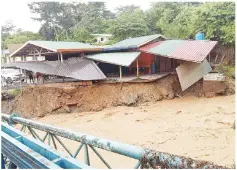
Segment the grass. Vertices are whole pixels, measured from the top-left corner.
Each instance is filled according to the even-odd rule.
[[[12,92],[13,97],[14,96],[16,96],[22,91],[20,89],[14,89]]]
[[[225,76],[229,77],[233,77],[234,79],[235,75],[235,67],[234,66],[230,66],[220,65],[219,67],[218,65],[217,71],[224,74]]]

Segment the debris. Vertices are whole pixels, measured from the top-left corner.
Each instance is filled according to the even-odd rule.
[[[179,114],[183,111],[177,111],[176,114]]]
[[[175,98],[176,97],[182,98],[184,96],[177,94],[175,94]]]
[[[4,93],[1,93],[1,100],[4,100],[2,101],[6,100],[10,100],[14,99],[14,95],[6,92],[2,92]]]
[[[70,113],[71,111],[71,109],[66,105],[62,107],[67,113]]]

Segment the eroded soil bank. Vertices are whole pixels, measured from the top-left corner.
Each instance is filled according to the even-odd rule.
[[[95,83],[92,85],[82,86],[75,82],[69,83],[58,83],[35,86],[29,86],[24,88],[23,92],[16,97],[11,103],[5,102],[2,103],[2,112],[9,113],[15,112],[26,118],[39,117],[54,113],[66,113],[92,111],[99,111],[109,107],[120,106],[134,106],[146,102],[155,102],[164,99],[172,99],[178,96],[191,95],[211,97],[215,96],[218,93],[222,94],[226,91],[223,85],[216,86],[211,84],[206,87],[210,92],[206,91],[203,94],[203,84],[199,82],[189,88],[185,92],[181,93],[180,86],[177,75],[170,75],[154,82],[144,83],[111,83],[105,84]]]

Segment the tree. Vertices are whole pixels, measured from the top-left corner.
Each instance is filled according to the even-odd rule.
[[[201,31],[205,33],[206,37],[206,38],[219,41],[223,44],[227,44],[232,45],[235,43],[235,25],[234,27],[235,21],[235,3],[233,2],[220,2],[216,3],[206,3],[199,6],[196,14],[198,14],[196,19],[195,26],[197,31]]]
[[[117,12],[115,13],[118,15],[125,12],[133,12],[137,9],[140,9],[140,7],[135,5],[127,5],[125,6],[121,6],[117,8],[116,9]]]
[[[24,43],[30,40],[41,40],[44,38],[39,35],[39,34],[27,31],[23,31],[23,32],[16,33],[12,35],[9,36],[5,41],[6,44],[15,44]]]
[[[56,32],[55,32],[54,28],[47,23],[44,23],[41,27],[39,31],[39,33],[43,38],[44,36],[45,40],[55,40],[56,36]]]
[[[41,32],[42,31],[46,29],[45,26],[53,28],[55,36],[56,34],[57,36],[57,32],[56,28],[59,27],[59,19],[61,15],[62,17],[62,7],[60,3],[58,2],[33,2],[28,4],[29,7],[31,12],[38,15],[34,16],[36,17],[32,17],[32,19],[40,22],[43,23],[43,28],[41,28]],[[44,37],[47,39],[48,39],[48,37]],[[45,35],[44,33],[41,35]]]
[[[78,22],[78,27],[81,28],[86,28],[89,32],[94,33],[104,33],[106,29],[106,28],[103,27],[108,25],[106,25],[106,21],[114,18],[114,14],[111,11],[107,10],[104,2],[89,2],[85,8],[80,22]]]
[[[150,9],[144,12],[139,7],[135,5],[121,6],[117,8],[116,13],[113,13],[107,9],[104,2],[75,3],[43,2],[36,2],[29,4],[31,11],[38,16],[33,18],[36,20],[42,22],[42,26],[39,32],[46,40],[74,40],[74,36],[78,40],[87,35],[93,33],[112,33],[114,38],[111,42],[122,40],[126,38],[159,33],[164,35],[169,38],[175,38],[186,39],[193,36],[200,31],[204,33],[207,39],[216,40],[220,41],[223,44],[233,45],[235,42],[234,22],[235,18],[235,4],[232,2],[212,2],[208,3],[190,2],[181,3],[175,2],[160,2],[152,3]]]
[[[89,32],[88,30],[84,28],[79,28],[81,29],[77,29],[73,30],[72,34],[70,39],[74,41],[85,43],[92,43],[94,38]]]
[[[13,21],[6,21],[6,22],[1,28],[1,38],[2,36],[1,47],[2,49],[6,49],[7,47],[6,43],[5,42],[5,41],[10,35],[14,30],[15,29],[15,25],[11,22]]]
[[[98,33],[103,33],[107,27],[106,26],[105,21],[114,17],[114,14],[110,11],[106,9],[104,2],[89,2],[88,4],[82,3],[78,3],[74,2],[70,3],[48,2],[34,2],[29,4],[29,9],[30,7],[31,12],[36,14],[39,16],[32,18],[43,23],[40,33],[47,39],[52,38],[54,34],[56,39],[58,38],[61,39],[65,36],[68,41],[70,39],[70,35],[74,29],[81,28],[86,28],[89,32]],[[46,30],[50,30],[50,36],[46,34]]]
[[[145,16],[142,10],[138,9],[137,9],[133,12],[127,12],[121,13],[118,17],[110,27],[108,30],[112,33],[117,41],[119,41],[130,37],[134,37],[146,35],[150,32],[146,23]]]

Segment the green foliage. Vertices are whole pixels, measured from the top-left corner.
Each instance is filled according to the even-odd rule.
[[[216,2],[214,3],[207,3],[203,4],[198,7],[196,15],[198,16],[196,22],[196,30],[200,30],[206,34],[206,38],[219,41],[223,44],[228,44],[233,45],[235,42],[235,38],[234,34],[235,30],[234,28],[235,16],[235,6],[234,2]]]
[[[104,2],[94,2],[84,3],[72,2],[68,3],[56,2],[33,2],[28,5],[32,13],[35,14],[33,19],[42,23],[41,29],[39,30],[39,34],[30,33],[30,32],[15,31],[14,25],[10,22],[6,23],[2,28],[2,49],[6,48],[6,43],[23,43],[29,40],[44,39],[46,40],[67,41],[93,42],[93,37],[89,34],[95,33],[99,34],[108,33],[113,34],[113,39],[106,44],[108,44],[122,40],[127,38],[153,34],[162,34],[166,37],[171,38],[187,39],[195,36],[196,33],[202,31],[205,35],[206,39],[216,40],[225,45],[229,45],[233,46],[235,43],[235,2],[206,2],[208,3],[190,2],[185,3],[177,2],[160,2],[152,3],[150,9],[146,11],[142,11],[139,7],[135,5],[121,6],[117,8],[115,13],[108,10]]]
[[[234,29],[235,15],[235,4],[232,2],[212,2],[208,3],[197,4],[183,3],[157,3],[153,5],[152,10],[148,15],[153,13],[152,19],[153,17],[152,24],[156,15],[158,19],[156,25],[158,30],[167,37],[174,38],[180,38],[185,39],[189,37],[194,37],[195,34],[200,31],[204,33],[207,39],[216,40],[220,42],[225,45],[233,45],[235,42],[235,33]]]
[[[69,3],[51,2],[34,2],[29,4],[29,7],[32,13],[38,14],[38,17],[32,18],[35,20],[40,21],[44,23],[40,31],[41,35],[45,37],[45,39],[50,39],[54,37],[57,40],[64,40],[64,36],[66,36],[66,40],[72,39],[71,38],[70,34],[73,34],[73,29],[87,29],[91,33],[103,33],[108,27],[105,21],[114,17],[114,14],[110,11],[106,9],[104,2],[89,2],[88,4],[82,3],[73,2]],[[47,35],[48,29],[45,27],[49,27],[50,35]]]
[[[42,25],[39,31],[39,34],[43,37],[44,37],[45,40],[50,40],[48,41],[56,39],[56,34],[55,29],[52,25],[51,27],[48,23],[46,23]]]
[[[126,12],[133,12],[141,7],[134,5],[128,5],[126,6],[121,6],[117,8],[116,7],[117,14],[125,13]]]
[[[5,43],[5,39],[6,40],[9,35],[10,37],[10,33],[13,32],[15,27],[11,21],[7,21],[1,28],[1,47],[2,49],[6,49],[7,48],[7,44]]]
[[[84,28],[79,28],[81,29],[77,29],[73,30],[72,35],[71,33],[71,38],[69,39],[71,39],[78,42],[88,43],[92,43],[94,38],[89,32],[88,30]]]
[[[17,44],[24,43],[30,40],[41,40],[44,38],[39,35],[39,34],[27,31],[23,31],[25,32],[14,33],[16,34],[11,35],[5,40],[5,44]]]
[[[18,95],[19,93],[20,95],[21,90],[19,89],[15,89],[11,92],[14,97]]]
[[[230,77],[235,77],[235,66],[220,65],[219,67],[218,65],[217,71],[224,74],[225,76]]]
[[[114,22],[110,27],[108,30],[112,33],[115,38],[115,40],[119,40],[118,41],[131,37],[134,37],[141,36],[149,34],[149,29],[146,23],[145,16],[144,12],[142,10],[138,9],[137,9],[133,11],[135,12],[125,12],[119,15],[118,18],[116,18]]]

